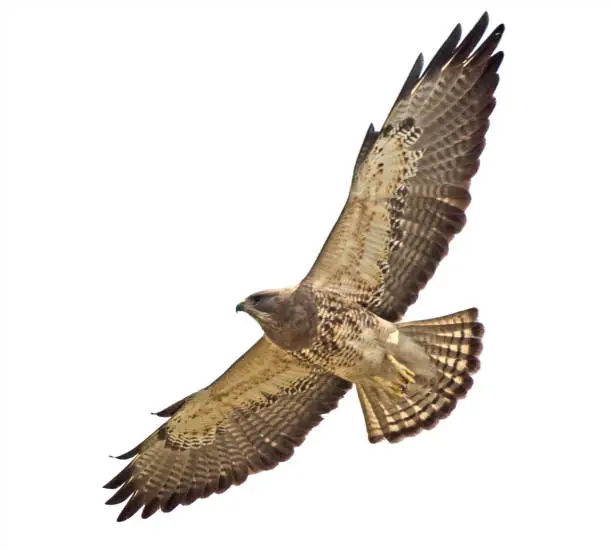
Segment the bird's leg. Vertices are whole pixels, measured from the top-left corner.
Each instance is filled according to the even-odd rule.
[[[382,375],[378,374],[372,377],[372,380],[384,388],[387,393],[396,397],[402,397],[414,393],[416,385],[421,381],[420,376],[403,362],[397,359],[393,354],[389,352],[385,354],[385,359],[387,366],[383,371]]]
[[[404,364],[398,361],[395,357],[390,354],[387,354],[387,358],[396,369],[397,372],[406,383],[401,386],[402,390],[402,393],[407,393],[407,384],[414,384],[416,383],[415,375],[416,376],[415,372],[409,368]]]
[[[384,387],[384,388],[388,393],[397,397],[400,397],[404,395],[403,389],[402,385],[396,383],[380,376],[374,376],[372,379],[377,383]]]

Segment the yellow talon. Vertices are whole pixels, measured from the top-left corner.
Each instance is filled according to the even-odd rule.
[[[408,382],[414,384],[415,382],[415,373],[403,364],[399,362],[396,358],[388,354],[387,357],[390,361],[397,369],[403,378]]]
[[[402,387],[394,383],[379,376],[373,376],[373,381],[382,385],[387,391],[391,393],[397,397],[403,396],[404,394]]]

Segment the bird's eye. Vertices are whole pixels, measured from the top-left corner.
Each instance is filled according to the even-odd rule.
[[[255,305],[257,305],[261,300],[261,295],[253,295],[251,298],[252,303]]]

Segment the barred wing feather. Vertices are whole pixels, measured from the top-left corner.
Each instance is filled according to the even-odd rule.
[[[135,448],[117,458],[132,459],[127,466],[104,487],[117,490],[106,504],[117,504],[128,500],[117,520],[124,521],[142,509],[142,517],[148,517],[160,509],[166,513],[180,504],[186,505],[215,493],[225,492],[230,486],[242,484],[250,474],[270,469],[291,456],[295,447],[301,444],[309,431],[321,421],[322,415],[334,408],[352,384],[329,373],[300,364],[291,356],[263,337],[211,386],[180,401],[160,412],[161,416],[172,415],[162,426]]]
[[[423,73],[423,59],[420,55],[379,133],[370,125],[358,157],[348,200],[336,224],[305,281],[313,286],[342,292],[383,318],[393,321],[399,320],[431,277],[448,249],[449,242],[465,223],[465,211],[470,201],[469,187],[471,178],[477,171],[491,112],[496,104],[493,95],[499,80],[497,72],[503,57],[503,52],[494,53],[504,29],[500,24],[476,49],[487,27],[489,17],[485,14],[460,43],[461,27],[457,25]]]

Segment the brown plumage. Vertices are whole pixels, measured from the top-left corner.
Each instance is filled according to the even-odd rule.
[[[379,133],[370,125],[357,159],[348,201],[308,276],[294,288],[255,293],[236,307],[258,320],[266,335],[210,386],[179,401],[157,413],[169,420],[134,449],[118,457],[131,462],[105,486],[116,491],[107,504],[125,503],[118,519],[123,521],[142,509],[143,518],[223,491],[246,480],[247,475],[268,469],[287,459],[324,414],[334,408],[352,384],[356,384],[370,441],[396,441],[432,427],[451,412],[472,385],[472,374],[478,369],[483,329],[473,309],[425,321],[397,323],[435,271],[454,235],[464,226],[471,177],[476,173],[497,85],[502,53],[493,54],[504,30],[500,25],[477,47],[489,23],[486,13],[460,44],[461,29],[457,25],[424,72],[420,55]]]
[[[216,492],[223,492],[232,485],[242,483],[248,474],[272,468],[292,455],[294,447],[300,444],[310,429],[319,423],[323,414],[336,407],[338,401],[350,387],[350,383],[322,370],[316,371],[298,363],[266,338],[262,338],[222,376],[209,387],[187,398],[160,428],[136,447],[118,458],[133,460],[104,487],[118,490],[107,504],[116,504],[129,499],[118,519],[123,521],[143,507],[143,517],[147,517],[159,509],[169,511],[180,503],[187,504]],[[171,414],[163,410],[162,415]]]
[[[422,75],[423,57],[419,56],[380,132],[370,126],[356,164],[349,197],[343,211],[306,280],[316,287],[340,291],[379,316],[391,321],[399,320],[433,274],[440,260],[446,255],[449,242],[465,223],[465,211],[470,201],[469,187],[471,178],[477,171],[490,115],[495,105],[494,92],[499,80],[497,70],[503,58],[502,51],[492,55],[505,29],[500,24],[474,52],[489,22],[486,13],[460,44],[461,27],[457,25]]]

